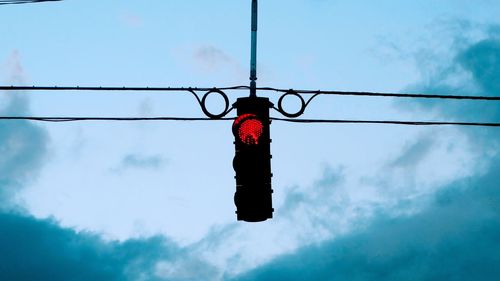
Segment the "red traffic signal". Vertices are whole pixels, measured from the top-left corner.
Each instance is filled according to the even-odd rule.
[[[233,161],[233,166],[236,173],[236,183],[235,204],[237,208],[237,219],[250,222],[255,222],[264,221],[272,217],[273,213],[272,202],[271,174],[270,131],[269,109],[273,106],[267,98],[249,97],[251,98],[240,98],[234,105],[237,109],[238,116],[234,122],[232,129],[235,139],[235,157]]]

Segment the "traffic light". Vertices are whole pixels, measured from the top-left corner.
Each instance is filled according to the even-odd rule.
[[[271,181],[272,175],[271,171],[270,136],[270,129],[269,110],[273,105],[268,98],[254,97],[239,98],[234,105],[237,109],[237,117],[233,124],[232,130],[235,137],[235,157],[233,161],[233,166],[236,173],[236,192],[234,197],[234,201],[237,209],[236,213],[238,220],[250,222],[259,222],[272,218],[274,209],[272,207],[272,192]]]

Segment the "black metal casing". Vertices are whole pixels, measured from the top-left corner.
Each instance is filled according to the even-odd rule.
[[[257,144],[248,144],[242,141],[238,136],[239,124],[233,123],[233,132],[235,136],[235,157],[233,161],[233,166],[236,173],[236,192],[234,198],[235,204],[237,208],[236,215],[238,220],[250,222],[257,222],[264,221],[273,217],[272,196],[273,191],[271,184],[272,173],[271,173],[270,130],[269,110],[273,105],[268,98],[256,97],[249,97],[245,98],[239,98],[234,105],[237,109],[237,115],[240,116],[247,114],[251,114],[263,124],[262,133]]]

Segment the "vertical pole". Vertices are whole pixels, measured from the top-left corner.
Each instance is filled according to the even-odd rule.
[[[251,34],[251,58],[250,81],[250,97],[256,97],[256,91],[257,69],[257,33],[258,21],[257,23],[258,17],[258,5],[257,0],[252,0],[252,16],[251,23],[252,21]]]

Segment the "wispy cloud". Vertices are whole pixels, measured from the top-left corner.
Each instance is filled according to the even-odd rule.
[[[133,154],[129,154],[124,156],[118,168],[125,169],[129,168],[144,169],[157,169],[163,166],[169,162],[161,156],[157,155],[148,156],[146,155]]]
[[[220,49],[213,46],[202,46],[194,51],[193,56],[196,62],[197,62],[202,66],[209,70],[214,70],[215,68],[223,66],[225,64],[232,63],[232,59],[225,52]]]
[[[480,27],[484,34],[482,38],[465,46],[461,45],[456,46],[454,50],[455,54],[449,63],[441,67],[431,76],[425,76],[424,80],[405,89],[412,92],[447,93],[470,95],[498,96],[500,92],[500,35],[490,31],[499,27],[495,25],[488,27]],[[402,101],[397,104],[402,107],[424,111],[434,110],[440,117],[457,120],[493,122],[500,119],[500,108],[491,102],[471,101],[451,101],[445,102],[429,101],[415,101],[411,103]],[[491,146],[494,142],[499,143],[498,138],[499,132],[495,130],[480,128],[471,128],[463,131],[474,138],[473,142],[486,141]],[[471,39],[458,39],[455,41],[468,41]],[[463,33],[468,33],[466,28]],[[461,34],[460,38],[466,36]],[[439,60],[438,56],[435,61]]]
[[[3,120],[0,124],[0,204],[5,206],[13,194],[20,188],[35,177],[46,158],[48,142],[48,135],[44,130],[28,121],[9,121]],[[18,115],[20,116],[29,113],[29,100],[23,93],[17,92],[1,93],[4,101],[4,105],[0,112],[1,115],[11,116]],[[8,60],[9,71],[11,75],[10,81],[13,82],[25,81],[24,73],[19,58],[19,53],[15,50]]]
[[[192,60],[196,68],[205,72],[214,73],[220,72],[225,73],[227,72],[238,77],[244,76],[244,70],[242,66],[231,56],[227,52],[222,49],[212,45],[203,45],[195,48],[192,52]]]
[[[436,141],[435,139],[429,136],[425,136],[416,140],[415,142],[407,144],[407,146],[404,150],[404,153],[398,156],[395,160],[390,163],[391,166],[396,167],[412,167],[421,163],[424,158],[428,155]]]

